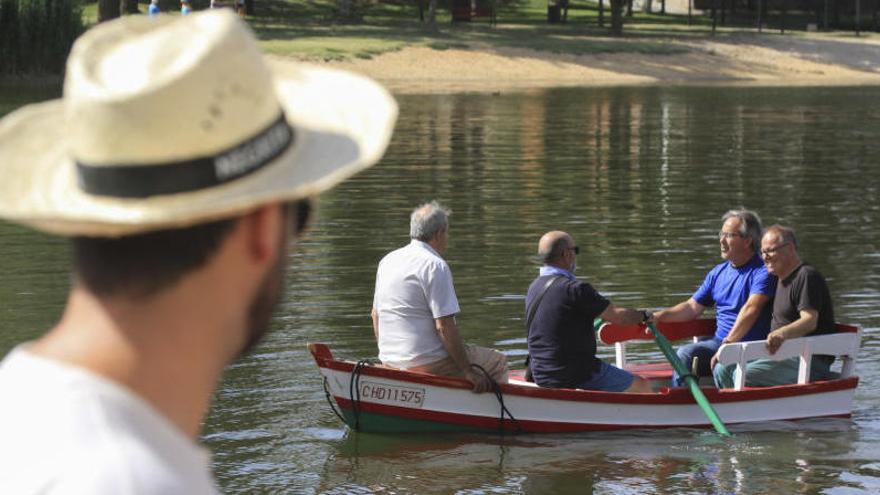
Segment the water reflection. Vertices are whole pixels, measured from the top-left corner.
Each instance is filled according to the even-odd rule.
[[[880,153],[880,88],[631,88],[542,90],[510,95],[407,96],[400,98],[401,118],[391,147],[383,163],[322,197],[314,227],[294,253],[286,298],[272,324],[272,332],[254,354],[231,367],[218,392],[204,431],[220,483],[225,492],[430,493],[801,493],[877,491],[880,480],[880,415],[877,411],[880,369],[880,248],[880,235],[875,228],[880,212],[880,171],[874,163]],[[853,421],[764,425],[756,429],[738,429],[734,445],[713,443],[706,432],[680,430],[541,437],[382,437],[347,433],[327,407],[318,374],[305,348],[306,341],[327,341],[338,356],[359,359],[377,354],[369,318],[376,264],[385,253],[408,242],[408,214],[413,206],[436,197],[453,209],[448,257],[462,309],[458,322],[467,341],[502,349],[517,363],[524,350],[523,295],[536,270],[531,259],[540,235],[551,228],[569,230],[582,248],[579,273],[622,306],[666,306],[689,296],[719,258],[716,234],[723,211],[740,205],[759,210],[766,223],[783,222],[798,229],[802,254],[828,277],[839,320],[862,325],[865,329]],[[39,334],[60,315],[68,284],[65,242],[0,223],[0,351]],[[628,347],[630,359],[662,359],[652,344]],[[609,359],[613,351],[604,347],[599,353]]]
[[[858,435],[847,421],[802,421],[796,428],[781,422],[770,443],[740,429],[735,440],[723,441],[713,434],[679,430],[660,432],[595,433],[587,435],[568,435],[516,437],[456,436],[378,436],[355,433],[348,433],[323,466],[318,493],[375,493],[386,491],[401,493],[420,493],[442,491],[437,486],[455,487],[456,493],[725,493],[815,493],[832,472],[862,470],[859,461],[845,459],[849,445]],[[815,434],[827,434],[824,441],[816,441]],[[843,480],[839,486],[859,486]]]

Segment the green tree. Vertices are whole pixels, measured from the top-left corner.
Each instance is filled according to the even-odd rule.
[[[17,72],[18,54],[16,49],[19,45],[18,38],[19,31],[18,29],[19,21],[17,0],[0,0],[0,73],[4,73],[8,74]]]
[[[41,74],[61,72],[73,41],[83,30],[79,0],[0,0],[0,74]]]

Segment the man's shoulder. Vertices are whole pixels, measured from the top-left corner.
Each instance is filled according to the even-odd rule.
[[[796,277],[804,280],[815,281],[821,281],[822,283],[826,283],[825,277],[822,274],[816,267],[812,265],[807,263],[803,263],[798,270]]]
[[[747,268],[751,273],[763,275],[769,275],[767,268],[763,261],[759,256],[756,256],[748,263]]]
[[[379,263],[382,264],[391,261],[396,262],[402,259],[407,259],[422,262],[428,264],[447,265],[446,261],[440,256],[434,252],[416,243],[410,243],[386,254]]]
[[[16,445],[0,447],[4,452],[0,457],[4,462],[4,469],[10,469],[10,475],[0,480],[0,492],[22,494],[51,493],[79,493],[102,494],[131,493],[160,494],[169,493],[218,493],[206,462],[201,465],[180,461],[178,452],[162,451],[146,447],[144,442],[126,435],[109,438],[108,432],[95,431],[88,442],[71,443],[62,438],[47,439],[31,448]],[[6,458],[10,447],[16,448],[15,458]]]
[[[574,279],[559,275],[545,275],[538,277],[532,281],[529,288],[529,292],[533,292],[540,289],[552,280],[555,280],[548,290],[558,293],[577,294],[586,292],[590,294],[597,293],[594,287],[589,283],[576,278]]]
[[[585,283],[577,279],[572,279],[559,274],[547,274],[538,276],[530,282],[530,287],[541,287],[553,280],[552,287],[558,287],[576,285]]]
[[[115,386],[78,370],[45,359],[18,353],[0,369],[0,392],[4,399],[4,406],[0,412],[0,465],[9,470],[10,476],[0,477],[0,493],[113,493],[130,492],[133,485],[139,493],[185,493],[181,489],[212,487],[206,454],[156,412],[134,398],[126,399],[127,392],[113,390]],[[27,386],[23,386],[22,372],[30,374]]]
[[[801,265],[800,270],[807,275],[814,276],[818,276],[824,278],[819,270],[813,265],[806,262]]]
[[[380,263],[384,262],[387,260],[396,258],[405,254],[407,249],[410,245],[406,245],[393,250],[385,254],[381,259]]]
[[[737,267],[728,261],[720,263],[711,269],[707,276],[722,276],[734,279],[742,277],[768,276],[769,274],[763,262],[758,258],[752,258],[747,264]]]
[[[717,264],[710,269],[707,273],[707,277],[716,277],[720,274],[732,268],[732,265],[728,261],[724,261]]]

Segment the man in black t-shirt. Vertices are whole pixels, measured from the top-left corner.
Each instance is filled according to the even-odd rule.
[[[768,352],[773,355],[786,339],[831,333],[835,331],[834,315],[830,292],[823,276],[812,266],[802,261],[797,252],[797,242],[793,229],[775,225],[766,230],[761,242],[761,253],[768,271],[778,278],[771,323],[771,330],[766,341]],[[796,383],[798,377],[799,357],[778,361],[766,359],[753,361],[746,366],[746,386],[769,386]],[[829,369],[834,357],[825,355],[814,355],[811,364],[811,381],[830,378]],[[717,385],[722,388],[732,388],[735,365],[724,366],[718,365],[714,371]]]
[[[569,234],[559,231],[545,233],[539,241],[538,255],[543,263],[538,276],[529,287],[526,299],[526,321],[529,321],[529,313],[534,312],[528,331],[529,366],[536,384],[543,387],[574,388],[620,392],[651,392],[650,384],[645,380],[596,358],[596,337],[592,322],[598,317],[619,325],[635,325],[648,320],[648,312],[615,307],[589,284],[578,280],[574,275],[579,248]]]

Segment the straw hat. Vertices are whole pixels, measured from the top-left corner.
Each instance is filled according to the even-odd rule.
[[[186,226],[235,215],[267,202],[293,200],[319,193],[378,161],[387,146],[396,116],[396,105],[387,91],[368,79],[344,72],[298,65],[281,75],[273,75],[265,64],[251,32],[232,12],[220,9],[171,20],[133,16],[97,26],[77,40],[68,59],[63,99],[26,106],[0,120],[0,217],[61,235],[118,236],[160,229]]]

